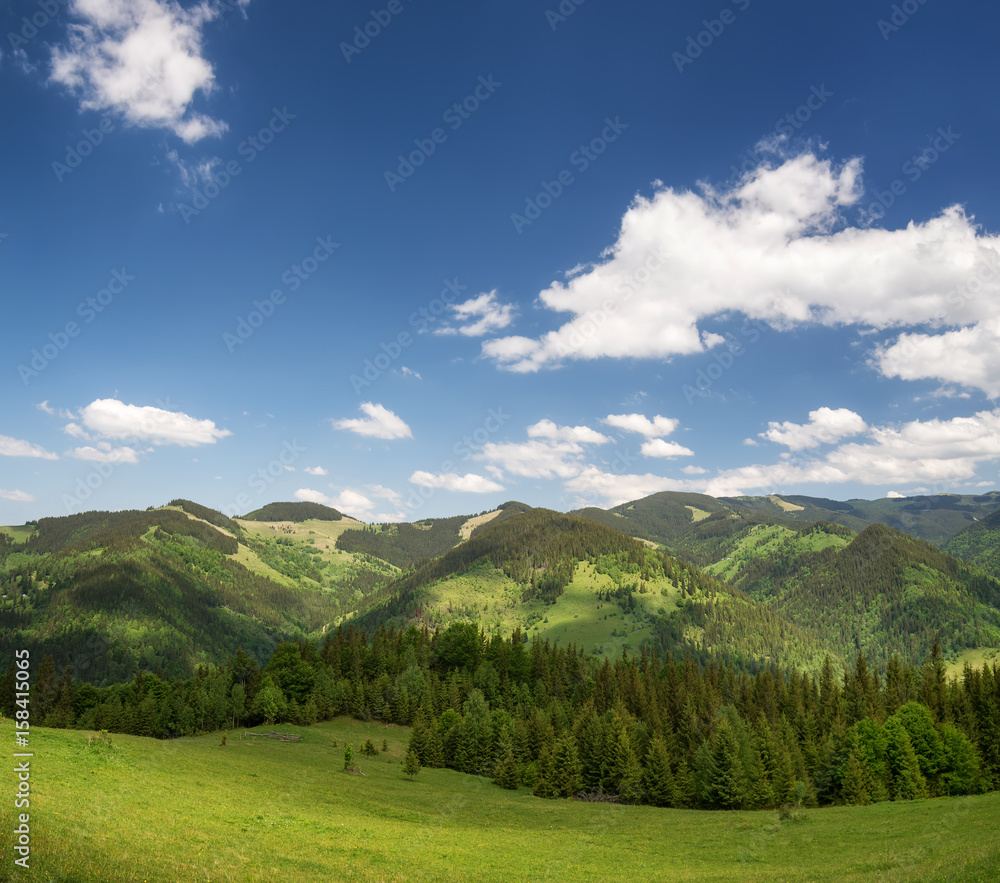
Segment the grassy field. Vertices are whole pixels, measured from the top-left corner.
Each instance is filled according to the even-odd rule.
[[[1000,878],[1000,795],[801,811],[799,820],[781,821],[776,812],[698,812],[536,799],[526,790],[506,792],[481,779],[443,770],[422,770],[412,782],[400,770],[407,730],[343,719],[300,730],[304,741],[293,744],[231,735],[223,748],[219,734],[167,742],[112,735],[112,746],[89,744],[87,733],[36,729],[32,731],[31,872],[13,867],[10,838],[14,775],[8,771],[0,831],[0,879],[96,883],[180,881],[447,881],[806,881],[994,881]],[[358,756],[362,776],[342,773],[344,741],[359,745],[367,738],[390,748],[373,759]],[[13,746],[13,723],[2,721],[0,739]]]
[[[35,529],[30,526],[0,526],[0,532],[8,535],[16,542],[20,543],[25,541],[31,537]]]
[[[573,643],[599,655],[620,656],[623,647],[637,651],[644,639],[652,636],[651,619],[662,611],[668,613],[676,609],[679,590],[667,579],[649,581],[647,594],[635,594],[636,610],[626,613],[614,602],[600,601],[597,591],[614,589],[615,585],[611,577],[597,573],[593,565],[582,563],[577,565],[573,580],[552,606],[539,600],[521,601],[524,588],[498,570],[486,567],[475,568],[461,575],[444,580],[424,590],[421,597],[421,606],[427,618],[440,626],[457,618],[478,621],[489,635],[497,631],[506,635],[517,625],[532,638],[536,637],[565,645]]]

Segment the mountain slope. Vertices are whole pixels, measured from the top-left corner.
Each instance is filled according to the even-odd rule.
[[[872,659],[884,664],[894,651],[916,663],[924,660],[936,639],[948,655],[973,647],[997,646],[1000,635],[1000,583],[929,544],[881,524],[873,524],[857,535],[838,525],[821,523],[794,531],[782,525],[750,525],[736,536],[728,556],[708,567],[708,571],[738,587],[791,622],[809,626],[845,656],[864,649]]]
[[[798,525],[827,521],[860,531],[872,523],[883,523],[905,533],[941,545],[976,521],[1000,509],[1000,491],[982,495],[940,495],[840,502],[828,499],[793,495],[774,495],[759,497],[714,498],[696,494],[662,492],[606,510],[589,508],[575,513],[615,526],[629,534],[661,543],[674,550],[704,554],[705,548],[698,549],[697,525],[708,518],[737,517],[760,523]]]
[[[791,624],[762,604],[690,566],[616,530],[581,517],[539,509],[522,512],[497,525],[488,524],[464,544],[370,595],[357,622],[371,631],[382,624],[422,623],[436,628],[455,620],[471,620],[490,630],[521,629],[527,636],[571,643],[598,654],[619,655],[622,649],[656,648],[659,652],[681,651],[751,662],[771,658],[818,668],[829,649],[810,629]]]
[[[263,662],[279,640],[306,636],[336,616],[340,608],[334,593],[294,583],[281,584],[247,568],[235,559],[242,549],[235,538],[201,520],[174,509],[143,511],[97,512],[39,520],[36,531],[25,544],[0,546],[0,661],[12,658],[14,649],[28,648],[35,659],[52,652],[58,667],[72,660],[76,677],[99,683],[127,679],[140,669],[162,669],[170,676],[189,675],[198,664],[223,661],[241,645]]]
[[[988,516],[950,539],[943,547],[946,552],[982,569],[995,577],[1000,577],[1000,510]]]

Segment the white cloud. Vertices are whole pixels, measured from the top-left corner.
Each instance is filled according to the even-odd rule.
[[[602,422],[620,429],[641,434],[649,438],[661,437],[671,434],[680,424],[679,420],[656,415],[651,420],[643,415],[636,413],[617,415],[608,415]]]
[[[889,499],[905,499],[907,495],[894,491],[890,491],[885,495]]]
[[[0,489],[0,499],[2,499],[14,502],[35,502],[36,498],[32,495],[19,490],[10,490]]]
[[[57,454],[50,452],[35,444],[0,434],[0,456],[37,458],[38,459],[55,460],[59,459]]]
[[[958,205],[947,208],[939,216],[895,230],[844,226],[842,211],[862,198],[860,159],[837,165],[809,152],[774,165],[763,164],[730,190],[677,191],[658,185],[650,198],[637,197],[625,213],[617,241],[605,251],[606,259],[567,281],[555,281],[538,296],[543,307],[572,315],[568,322],[538,338],[511,336],[484,341],[482,352],[506,369],[527,373],[571,359],[660,358],[703,352],[706,344],[698,323],[718,314],[738,312],[782,330],[806,323],[857,325],[879,329],[929,324],[969,325],[992,318],[1000,288],[1000,273],[955,294],[976,269],[1000,257],[1000,239],[983,234]],[[965,381],[965,375],[940,359],[923,370]],[[989,382],[969,367],[970,380],[1000,392],[1000,381],[991,361]],[[982,339],[969,343],[970,353],[983,352],[996,332],[983,328]],[[889,360],[884,369],[903,372],[903,367]]]
[[[362,436],[386,439],[411,438],[413,433],[410,428],[403,420],[380,404],[365,402],[359,406],[361,411],[366,414],[367,418],[342,419],[333,421],[333,426],[337,429],[350,431]]]
[[[578,474],[583,467],[582,459],[584,450],[578,442],[533,440],[522,443],[487,443],[472,459],[491,463],[514,475],[532,478],[568,478]]]
[[[436,330],[434,334],[461,334],[467,336],[479,336],[508,327],[514,320],[516,312],[513,304],[501,304],[496,297],[496,289],[458,304],[450,304],[449,307],[459,322],[466,322],[456,327],[446,326]]]
[[[769,422],[767,431],[759,434],[761,438],[787,446],[791,451],[796,451],[836,442],[842,438],[861,434],[867,430],[867,425],[860,415],[846,408],[834,409],[822,407],[809,412],[809,423],[802,425],[789,422]]]
[[[379,484],[373,485],[366,485],[365,489],[374,497],[385,500],[395,505],[401,504],[403,499],[401,495],[395,491],[389,488]]]
[[[682,468],[682,473],[689,475],[700,475],[707,474],[709,470],[702,467],[689,465]]]
[[[219,16],[219,7],[204,1],[186,9],[174,0],[71,0],[70,11],[78,21],[69,27],[68,45],[53,48],[51,80],[66,87],[79,96],[82,109],[116,111],[132,126],[169,129],[188,144],[226,131],[226,124],[191,109],[196,93],[207,95],[214,89],[214,72],[202,51],[202,31],[205,24]]]
[[[130,447],[113,448],[109,445],[102,445],[98,447],[85,446],[72,449],[65,452],[67,456],[78,459],[96,462],[115,463],[139,463],[138,453]]]
[[[662,439],[653,439],[643,443],[640,449],[640,453],[644,456],[658,458],[673,458],[681,456],[694,456],[694,451],[675,442],[668,442]]]
[[[586,426],[559,426],[549,419],[544,419],[528,427],[527,434],[530,438],[545,438],[560,441],[574,442],[584,444],[602,444],[612,441],[608,437]]]
[[[685,480],[672,479],[647,473],[643,475],[633,474],[622,474],[605,472],[596,466],[590,465],[585,468],[576,476],[566,482],[565,486],[567,490],[581,495],[581,503],[588,505],[599,505],[593,501],[598,497],[605,508],[611,507],[662,491],[681,491],[690,490],[689,483]]]
[[[410,477],[411,482],[420,486],[457,492],[474,493],[487,493],[503,491],[503,486],[480,475],[470,473],[459,475],[455,473],[435,474],[423,471],[416,471]]]
[[[894,343],[881,346],[876,351],[871,362],[888,377],[898,377],[904,380],[934,379],[980,389],[991,399],[1000,398],[1000,318],[994,317],[970,326],[938,334],[908,333],[901,334]],[[955,393],[941,393],[946,397],[952,397]]]
[[[1000,458],[1000,410],[980,412],[970,417],[959,417],[948,420],[913,421],[899,427],[875,427],[869,429],[870,443],[845,443],[820,458],[787,459],[772,465],[757,464],[722,471],[705,483],[703,492],[716,496],[739,495],[752,489],[775,488],[800,484],[835,484],[851,482],[867,485],[907,485],[915,481],[957,483],[974,478],[978,464]]]
[[[367,496],[351,489],[344,489],[335,496],[330,496],[320,491],[306,488],[295,490],[294,496],[297,500],[317,503],[334,508],[352,517],[360,517],[359,520],[367,520],[375,505]]]
[[[421,375],[416,371],[407,367],[408,366],[402,366],[401,370],[402,376],[407,377],[413,377],[419,380],[423,379]]]
[[[304,472],[310,475],[317,476],[326,476],[328,473],[326,469],[322,467],[305,467]]]
[[[229,430],[217,428],[213,421],[206,419],[199,420],[181,412],[169,411],[157,407],[126,404],[116,399],[98,399],[82,409],[80,417],[85,429],[105,439],[133,439],[154,444],[174,444],[185,447],[211,444],[232,434]],[[77,424],[71,423],[64,428],[68,434],[83,438],[89,437]]]

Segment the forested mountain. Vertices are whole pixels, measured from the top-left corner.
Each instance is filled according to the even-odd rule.
[[[943,547],[946,552],[984,570],[995,577],[1000,577],[1000,510],[976,523],[950,539]]]
[[[349,619],[372,632],[382,625],[416,623],[438,630],[460,621],[474,621],[490,633],[520,629],[530,639],[575,644],[600,657],[654,648],[662,654],[682,652],[753,666],[776,658],[816,671],[828,653],[837,671],[861,648],[881,667],[894,652],[913,663],[923,662],[936,639],[949,659],[969,647],[1000,647],[1000,584],[921,541],[884,526],[868,526],[859,534],[841,522],[863,523],[879,506],[926,532],[996,505],[997,494],[846,503],[803,497],[716,499],[700,495],[663,493],[607,511],[563,514],[512,501],[491,512],[404,524],[365,525],[317,503],[274,503],[238,520],[188,500],[174,499],[167,508],[49,518],[0,535],[0,663],[18,646],[53,654],[60,666],[71,657],[84,678],[103,683],[159,666],[170,675],[189,674],[198,663],[220,661],[240,644],[262,661],[279,639],[315,637]],[[987,516],[954,539],[952,548],[988,567],[998,516]],[[805,521],[820,513],[836,515],[839,521]]]
[[[648,646],[662,653],[682,652],[751,664],[760,659],[779,658],[818,668],[825,654],[832,653],[840,666],[841,654],[823,642],[819,634],[806,626],[789,623],[762,604],[693,567],[616,530],[586,519],[542,509],[531,509],[479,529],[469,541],[368,595],[355,622],[368,630],[390,623],[400,626],[413,622],[440,627],[450,622],[470,618],[499,629],[522,628],[533,637],[586,644],[591,652]]]
[[[923,661],[928,647],[938,640],[947,656],[969,648],[1000,645],[1000,583],[930,544],[880,524],[871,525],[858,534],[838,525],[823,522],[793,530],[781,525],[747,525],[729,538],[729,554],[707,570],[765,604],[787,620],[817,631],[837,653],[848,656],[860,648],[882,667],[894,652],[911,661]]]
[[[143,511],[95,512],[39,520],[37,529],[23,545],[0,538],[0,660],[11,658],[15,648],[54,656],[60,666],[72,659],[79,676],[100,684],[128,678],[140,669],[162,670],[172,677],[191,673],[197,664],[222,661],[241,645],[261,660],[267,659],[278,641],[315,632],[337,615],[340,606],[333,591],[301,585],[274,572],[275,580],[260,572],[267,569],[255,555],[215,527],[173,508]],[[195,505],[194,510],[218,520],[225,516]]]
[[[335,509],[321,504],[305,501],[296,502],[277,502],[268,504],[261,508],[250,512],[243,516],[243,520],[251,521],[270,522],[282,521],[301,522],[309,520],[338,521],[344,517],[342,513]]]
[[[874,500],[850,500],[845,502],[797,495],[773,495],[762,497],[715,498],[696,494],[662,492],[606,510],[591,508],[579,510],[575,513],[617,527],[627,533],[664,544],[680,552],[697,549],[699,531],[697,525],[707,518],[737,517],[760,523],[785,523],[791,526],[827,521],[860,531],[872,523],[883,523],[898,530],[939,545],[981,519],[1000,509],[1000,491],[981,495],[946,494]]]

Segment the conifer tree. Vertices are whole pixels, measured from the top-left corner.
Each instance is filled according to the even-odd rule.
[[[409,750],[404,760],[403,771],[412,780],[416,774],[420,771],[421,767],[420,761],[415,751]]]
[[[646,763],[643,772],[643,786],[645,801],[653,806],[666,807],[677,805],[677,794],[666,745],[660,737],[656,736],[651,743],[646,758]]]
[[[739,809],[746,800],[746,784],[744,771],[740,762],[738,740],[728,720],[723,719],[716,734],[713,756],[715,775],[711,789],[714,804],[723,809]]]
[[[851,751],[848,755],[844,769],[841,787],[841,793],[843,802],[848,805],[867,805],[870,801],[864,769],[855,752]]]

